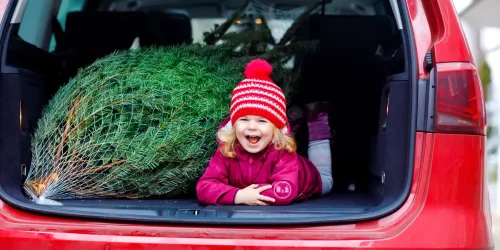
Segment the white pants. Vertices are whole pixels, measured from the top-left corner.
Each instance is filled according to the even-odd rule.
[[[309,143],[308,152],[309,160],[315,165],[319,172],[321,177],[322,185],[322,191],[321,195],[328,194],[331,190],[333,185],[332,168],[331,154],[330,145],[330,140],[321,140],[319,141],[313,141]]]

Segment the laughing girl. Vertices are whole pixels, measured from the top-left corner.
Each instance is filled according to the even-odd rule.
[[[220,146],[211,159],[207,168],[197,184],[197,197],[203,204],[222,205],[240,204],[253,205],[284,205],[322,195],[328,194],[333,186],[330,146],[330,131],[328,121],[327,106],[322,102],[317,102],[306,105],[307,109],[307,120],[309,135],[308,158],[297,154],[295,141],[289,134],[289,127],[286,109],[286,101],[282,90],[269,78],[272,71],[271,65],[263,60],[257,59],[250,62],[245,69],[246,79],[242,80],[233,90],[229,117],[221,125],[217,134],[217,139]]]

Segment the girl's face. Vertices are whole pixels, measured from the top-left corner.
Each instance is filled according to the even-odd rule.
[[[235,122],[235,128],[236,136],[239,142],[246,151],[250,153],[257,153],[261,151],[267,147],[272,141],[275,127],[270,121],[262,117],[258,116],[250,115],[239,117],[239,119]]]

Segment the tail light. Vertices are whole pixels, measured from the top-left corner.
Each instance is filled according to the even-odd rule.
[[[446,63],[436,65],[437,72],[435,82],[436,91],[434,128],[436,132],[459,133],[485,135],[486,121],[485,108],[483,96],[483,92],[478,73],[474,65],[467,63]]]

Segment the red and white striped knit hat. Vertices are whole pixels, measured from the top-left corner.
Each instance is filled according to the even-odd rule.
[[[263,117],[267,119],[279,129],[286,133],[286,126],[288,122],[286,114],[286,100],[282,89],[274,83],[270,76],[272,72],[273,68],[267,61],[260,59],[254,59],[246,66],[244,74],[246,78],[236,85],[232,93],[232,98],[230,111],[231,123],[233,125],[239,117],[246,115],[254,115]]]

